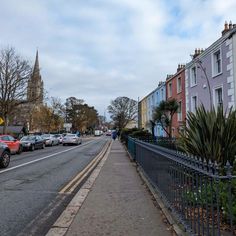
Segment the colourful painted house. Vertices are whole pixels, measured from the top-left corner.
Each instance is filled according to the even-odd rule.
[[[183,65],[178,65],[177,72],[173,75],[168,75],[166,81],[166,100],[176,99],[178,103],[179,107],[178,112],[173,115],[172,122],[172,137],[177,137],[179,136],[179,132],[182,128],[185,122],[186,114],[185,90],[185,66]]]
[[[222,105],[225,111],[232,107],[235,109],[236,99],[236,50],[236,24],[229,24],[225,23],[224,29],[222,32],[222,36],[205,50],[196,49],[192,57],[191,62],[186,65],[185,72],[186,100],[186,110],[189,111],[194,112],[197,106],[203,104],[206,109],[210,109],[211,106],[218,107],[216,106]]]

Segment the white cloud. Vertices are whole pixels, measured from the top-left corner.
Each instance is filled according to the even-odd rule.
[[[195,48],[206,48],[220,37],[223,26],[225,20],[231,20],[236,24],[236,17],[235,13],[236,5],[235,0],[198,0],[194,1],[184,0],[170,0],[166,1],[148,0],[113,0],[87,1],[23,0],[19,2],[15,0],[1,1],[0,16],[0,26],[1,30],[0,47],[7,45],[12,45],[24,56],[34,61],[36,49],[38,46],[42,77],[50,96],[56,96],[64,99],[73,96],[84,99],[90,105],[94,105],[102,115],[112,99],[121,96],[127,96],[134,99],[142,98],[154,89],[160,80],[165,80],[167,74],[175,73],[178,63],[187,63]]]

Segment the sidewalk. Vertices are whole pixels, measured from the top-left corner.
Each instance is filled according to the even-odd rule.
[[[83,204],[74,219],[67,232],[66,236],[98,236],[102,235],[123,236],[155,236],[171,236],[172,234],[168,225],[163,222],[163,216],[161,212],[154,204],[150,194],[145,187],[132,162],[131,163],[125,149],[117,139],[112,144],[110,153],[100,173]]]

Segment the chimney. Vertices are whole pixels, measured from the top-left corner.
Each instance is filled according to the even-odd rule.
[[[229,23],[229,29],[230,31],[233,27],[231,20]]]
[[[201,54],[202,50],[201,52],[200,48],[197,49],[196,47],[194,54],[192,56],[193,59],[197,57],[197,56]]]
[[[229,26],[227,22],[228,21],[225,21],[224,28],[224,30],[222,32],[222,36],[229,30]],[[232,26],[232,23],[231,24]]]
[[[177,71],[178,73],[181,69],[181,65],[179,63],[178,65]]]

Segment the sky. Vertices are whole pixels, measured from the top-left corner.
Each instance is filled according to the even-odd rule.
[[[195,48],[207,48],[221,36],[225,21],[236,23],[236,0],[230,0],[87,0],[0,0],[0,49],[11,46],[15,48],[19,54],[33,65],[37,48],[39,52],[40,73],[44,82],[44,87],[50,97],[58,97],[65,103],[65,99],[72,96],[83,100],[89,105],[95,107],[100,115],[107,115],[107,107],[111,101],[120,96],[125,96],[139,101],[157,87],[160,81],[165,81],[167,74],[175,74],[178,64],[187,64],[190,60]]]

